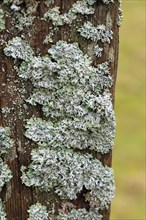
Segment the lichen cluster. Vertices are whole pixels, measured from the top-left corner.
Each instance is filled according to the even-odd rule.
[[[22,174],[21,179],[23,184],[29,187],[37,187],[40,191],[55,192],[62,200],[76,200],[84,188],[88,191],[84,196],[90,207],[88,211],[84,208],[75,210],[75,206],[67,213],[60,211],[56,220],[101,220],[102,218],[98,211],[107,208],[113,199],[115,190],[113,172],[111,168],[103,166],[101,162],[93,157],[97,153],[106,154],[112,149],[115,132],[115,119],[110,91],[113,81],[110,75],[109,61],[105,60],[105,62],[97,65],[93,65],[93,59],[81,51],[78,43],[71,43],[61,40],[54,44],[53,39],[54,31],[59,30],[59,26],[70,25],[80,16],[89,16],[94,14],[96,0],[77,0],[68,11],[62,14],[60,8],[53,5],[55,0],[47,0],[44,2],[49,9],[41,20],[53,23],[53,29],[49,28],[49,33],[42,43],[48,44],[53,43],[48,52],[45,56],[36,56],[34,52],[27,42],[18,36],[9,41],[4,49],[5,56],[15,59],[15,63],[19,60],[19,66],[15,68],[19,76],[22,80],[31,82],[33,89],[26,102],[33,106],[37,105],[41,106],[44,119],[35,117],[28,119],[25,126],[26,129],[25,136],[38,144],[38,148],[31,151],[31,162],[28,167],[22,166],[21,170]],[[92,43],[93,49],[93,56],[97,59],[101,57],[105,46],[111,43],[113,36],[113,32],[103,24],[95,26],[89,20],[80,27],[76,26],[76,32],[82,40]],[[23,1],[10,1],[6,0],[2,3],[10,5],[10,9],[15,13],[16,28],[20,31],[31,26],[35,18],[33,15],[36,10],[39,3],[32,7],[31,3],[26,1],[26,8],[21,11],[23,5]],[[28,220],[47,220],[49,217],[46,207],[37,202],[28,209],[29,216]],[[3,167],[0,172],[7,174],[7,178],[1,178],[0,187],[11,178],[11,175],[1,159],[0,161]],[[6,144],[4,141],[1,149],[1,155],[5,154],[4,149],[9,150],[12,141],[8,138]],[[101,0],[105,4],[109,4],[115,2],[112,0]],[[119,21],[121,19],[120,8],[119,9]],[[0,14],[0,21],[4,18]],[[84,149],[89,153],[84,153]]]
[[[13,145],[13,142],[11,138],[10,140],[10,132],[9,128],[5,127],[0,127],[0,192],[1,192],[4,185],[8,182],[9,182],[12,177],[12,173],[8,166],[3,160],[4,157],[9,154],[10,151]],[[0,200],[0,220],[4,220],[6,219],[6,215],[4,211],[3,205],[1,199]]]
[[[4,206],[1,199],[0,200],[0,220],[6,220],[6,214],[4,208]]]
[[[70,213],[68,214],[61,214],[57,216],[57,220],[102,220],[102,215],[99,214],[98,209],[96,209],[92,210],[92,208],[89,212],[87,211],[85,210],[87,209],[77,209],[79,210],[72,209]]]
[[[29,208],[28,212],[29,214],[29,216],[27,220],[48,220],[48,217],[47,208],[39,203],[37,203],[33,205]]]
[[[18,73],[21,78],[31,80],[34,87],[33,94],[26,100],[33,105],[40,104],[45,115],[52,119],[48,122],[44,122],[40,119],[32,119],[28,121],[27,127],[26,136],[35,141],[40,142],[54,148],[59,147],[64,147],[82,149],[91,149],[102,153],[106,153],[112,148],[115,132],[115,121],[111,98],[108,89],[112,84],[112,79],[110,76],[109,71],[108,62],[100,64],[95,67],[92,66],[92,60],[79,49],[77,44],[69,44],[63,41],[59,41],[56,45],[52,46],[48,51],[50,56],[40,57],[33,57],[33,53],[29,47],[24,42],[21,46],[18,43],[14,45],[15,39],[12,40],[4,50],[5,54],[14,58],[26,59],[20,66]]]
[[[119,1],[118,13],[117,24],[120,28],[123,18],[123,13],[121,4],[121,0],[117,0]]]
[[[48,20],[52,21],[53,25],[58,26],[63,26],[65,24],[72,24],[73,21],[77,18],[77,14],[88,15],[94,14],[95,9],[91,6],[97,1],[93,0],[80,0],[78,1],[72,5],[72,6],[69,10],[69,11],[64,14],[60,14],[60,8],[56,6],[48,10],[44,15],[44,18],[47,22]]]
[[[95,204],[91,199],[91,207],[95,207],[97,204],[99,208],[104,208],[108,206],[113,198],[114,194],[114,190],[113,173],[112,168],[104,167],[99,160],[93,158],[91,155],[87,154],[76,153],[71,150],[65,149],[59,150],[61,149],[54,150],[47,147],[40,147],[37,149],[32,151],[31,156],[32,161],[27,171],[25,167],[22,167],[22,182],[27,186],[34,186],[38,187],[43,191],[52,191],[52,187],[58,195],[63,199],[68,199],[72,200],[77,198],[77,193],[81,192],[83,186],[90,191],[89,195],[94,195],[94,199],[96,202]]]
[[[106,153],[112,148],[115,130],[115,121],[111,98],[108,88],[113,84],[109,72],[108,62],[103,63],[94,67],[92,65],[92,60],[80,50],[77,44],[69,44],[63,41],[59,41],[48,50],[48,55],[41,57],[34,56],[33,52],[29,46],[18,37],[18,44],[15,37],[8,44],[4,51],[6,55],[14,58],[23,60],[18,72],[19,76],[26,80],[30,80],[34,87],[33,93],[27,101],[33,105],[41,104],[44,114],[50,119],[46,122],[39,118],[32,118],[27,121],[26,129],[26,136],[39,144],[39,148],[31,153],[32,161],[27,170],[22,166],[22,182],[27,186],[37,186],[40,190],[51,191],[53,188],[57,194],[62,198],[71,199],[75,199],[84,186],[89,192],[87,197],[90,198],[90,207],[97,207],[103,209],[109,205],[114,195],[114,189],[113,174],[111,168],[103,167],[97,159],[93,159],[91,155],[83,155],[79,153],[75,153],[71,148],[84,149],[88,149],[103,153]]]
[[[85,39],[90,39],[95,42],[99,41],[99,40],[103,43],[110,43],[110,42],[113,37],[112,38],[113,32],[111,30],[107,30],[106,26],[102,24],[103,25],[99,25],[95,27],[91,22],[88,21],[84,23],[82,27],[78,29],[78,31],[82,37],[87,38]]]
[[[0,156],[5,155],[9,153],[13,145],[13,142],[11,138],[9,137],[10,133],[10,129],[7,127],[0,127]]]
[[[5,22],[4,17],[4,13],[2,9],[0,9],[0,31],[4,30],[5,28]]]

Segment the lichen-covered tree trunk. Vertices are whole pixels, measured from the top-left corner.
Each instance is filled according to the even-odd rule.
[[[114,187],[113,172],[111,166],[112,149],[115,131],[115,119],[113,109],[114,91],[116,78],[118,54],[118,28],[121,17],[120,2],[115,0],[18,0],[2,0],[0,6],[0,122],[0,220],[34,220],[38,219],[45,220],[50,219],[67,220],[109,220],[110,206],[114,193]]]

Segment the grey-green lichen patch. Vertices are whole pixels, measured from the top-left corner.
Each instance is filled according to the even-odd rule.
[[[118,14],[117,24],[120,28],[123,18],[123,13],[121,4],[121,0],[119,0]]]
[[[39,144],[44,145],[50,146],[52,148],[59,148],[57,147],[66,148],[89,149],[97,151],[97,152],[106,153],[110,150],[112,146],[115,133],[115,120],[113,112],[111,112],[112,106],[110,97],[108,93],[104,93],[101,97],[101,95],[94,99],[90,95],[91,100],[90,101],[90,107],[97,109],[96,113],[89,114],[87,111],[80,117],[75,117],[73,120],[72,118],[64,119],[55,123],[43,121],[42,119],[36,118],[32,118],[28,121],[26,126],[27,130],[25,136],[31,139]]]
[[[93,209],[93,210],[91,209],[90,211],[86,211],[86,209],[77,209],[79,210],[74,209],[72,211],[67,214],[61,214],[57,216],[57,220],[102,220],[102,215],[99,214],[98,209]]]
[[[32,151],[31,156],[32,163],[31,163],[26,171],[26,167],[22,167],[22,182],[27,186],[33,186],[37,187],[41,190],[46,191],[51,191],[53,188],[59,196],[64,199],[77,199],[77,193],[81,192],[84,186],[90,192],[91,199],[93,194],[95,198],[92,200],[97,202],[94,205],[94,206],[98,205],[98,207],[102,208],[107,207],[113,198],[114,194],[114,186],[113,173],[112,168],[104,167],[99,160],[93,159],[91,155],[87,154],[76,153],[71,150],[65,149],[59,149],[55,150],[48,148],[44,148],[40,147],[37,149]],[[92,207],[93,203],[92,201]]]
[[[17,74],[22,78],[31,80],[32,83],[35,88],[33,94],[27,101],[33,105],[41,104],[44,114],[51,117],[54,121],[58,121],[50,125],[40,120],[31,120],[28,122],[29,128],[27,125],[28,130],[26,133],[27,137],[35,141],[40,140],[41,142],[53,147],[71,147],[81,149],[91,149],[102,153],[106,153],[112,148],[115,132],[115,121],[111,97],[108,88],[112,86],[112,79],[110,76],[109,71],[108,62],[100,64],[95,67],[92,66],[92,60],[80,50],[77,44],[69,44],[63,41],[59,41],[49,49],[49,56],[41,57],[34,57],[28,61],[23,61]],[[49,136],[45,137],[46,133],[40,137],[39,135],[42,125],[47,131]],[[33,125],[35,133],[32,130],[32,124]]]
[[[39,121],[33,120],[28,123],[30,125],[26,134],[30,138],[35,141],[39,140],[55,147],[59,145],[70,147],[75,147],[80,149],[91,148],[103,153],[107,153],[113,144],[113,142],[115,131],[115,120],[110,94],[107,90],[103,94],[99,94],[104,90],[112,85],[112,80],[109,74],[109,68],[107,62],[98,65],[97,68],[91,66],[91,62],[90,58],[83,54],[79,49],[77,45],[69,44],[60,40],[56,45],[49,49],[49,52],[54,60],[53,63],[49,57],[40,58],[42,57],[35,57],[30,63],[23,62],[20,68],[19,75],[24,78],[30,79],[36,88],[33,94],[28,101],[34,105],[38,103],[43,106],[43,110],[46,116],[50,115],[53,119],[58,118],[58,122],[51,126],[50,126]],[[50,140],[47,138],[43,138],[45,134],[39,137],[37,129],[40,133],[41,123],[44,128],[45,126],[48,133],[51,133]],[[36,134],[31,131],[32,123],[35,130]]]
[[[77,14],[87,15],[94,14],[95,9],[91,6],[95,3],[95,0],[81,0],[83,1],[78,1],[72,5],[72,6],[67,13],[63,14],[60,14],[60,8],[56,6],[56,7],[53,8],[48,10],[44,15],[44,17],[46,21],[51,20],[53,24],[53,25],[58,26],[63,26],[65,24],[70,24],[77,18]]]
[[[9,182],[12,177],[12,175],[11,171],[8,166],[8,165],[4,163],[2,159],[0,157],[0,190],[1,192],[2,188],[5,184],[5,183]]]
[[[6,220],[6,213],[5,212],[3,203],[1,199],[0,200],[0,220]]]
[[[23,60],[28,61],[33,58],[33,55],[34,53],[30,46],[23,40],[19,37],[16,37],[14,38],[8,42],[7,46],[4,49],[4,51],[5,55],[11,57],[15,59],[19,59]]]
[[[47,208],[39,203],[35,203],[37,204],[32,205],[29,209],[28,211],[29,215],[28,219],[26,220],[48,220],[48,215]]]
[[[103,48],[102,48],[97,45],[94,47],[94,53],[96,57],[101,57],[102,55]]]
[[[99,25],[95,27],[91,22],[87,21],[87,23],[86,21],[82,27],[78,29],[78,31],[82,37],[87,38],[85,39],[90,39],[95,42],[100,41],[103,43],[110,43],[111,39],[113,38],[113,34],[112,30],[107,30],[106,26],[104,25]]]
[[[4,30],[5,28],[5,24],[4,13],[2,9],[0,9],[0,31]]]
[[[29,15],[29,17],[25,12],[21,11],[23,12],[19,13],[16,14],[14,22],[15,22],[15,27],[19,30],[21,31],[25,29],[23,28],[27,29],[25,28],[30,28],[32,25],[35,18],[35,16],[33,16]]]
[[[55,2],[53,1],[55,0],[46,0],[45,3],[48,7]]]
[[[114,0],[102,0],[102,2],[106,4],[113,3],[114,3]]]
[[[9,135],[10,135],[10,129],[6,127],[0,127],[0,156],[1,156],[5,155],[9,153],[13,145],[13,142]]]

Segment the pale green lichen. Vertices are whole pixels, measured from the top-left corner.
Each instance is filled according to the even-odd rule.
[[[95,3],[95,0],[81,0],[83,1],[78,1],[72,5],[72,6],[68,12],[64,14],[60,14],[60,8],[56,6],[56,7],[53,8],[48,10],[44,15],[45,20],[51,20],[53,24],[53,25],[58,26],[63,26],[65,24],[70,24],[77,18],[77,14],[87,15],[94,14],[95,9],[91,6]]]
[[[117,0],[119,1],[118,14],[117,24],[120,28],[123,18],[123,13],[121,4],[121,0]]]
[[[103,48],[102,48],[97,45],[94,47],[94,53],[96,56],[97,57],[101,57],[102,55]]]
[[[9,182],[12,177],[12,175],[11,171],[8,166],[8,165],[4,163],[2,159],[0,157],[0,191],[1,191],[3,186],[8,182]]]
[[[36,16],[29,16],[24,12],[20,12],[22,13],[18,13],[16,14],[14,22],[15,22],[15,27],[19,30],[21,31],[25,29],[24,28],[26,29],[31,27],[34,21],[35,17]]]
[[[50,58],[49,56],[41,57],[35,57],[27,62],[22,62],[21,66],[18,73],[21,78],[30,79],[35,88],[33,94],[27,101],[33,105],[41,104],[44,114],[51,117],[54,122],[51,126],[43,121],[31,120],[28,123],[26,136],[35,141],[39,141],[53,147],[71,147],[81,149],[91,149],[103,153],[107,153],[112,147],[115,134],[115,121],[111,98],[108,90],[105,90],[112,86],[112,79],[110,76],[109,71],[108,62],[100,64],[96,67],[91,66],[92,61],[88,56],[83,54],[77,44],[69,44],[63,41],[59,41],[56,45],[52,46],[49,50]],[[40,136],[39,133],[42,126],[47,130],[49,136],[45,137],[46,133]],[[32,130],[32,124],[33,125],[35,133]]]
[[[48,215],[47,208],[39,203],[37,203],[31,206],[30,207],[28,211],[29,215],[28,219],[26,220],[48,220]]]
[[[19,76],[23,78],[30,79],[36,88],[32,96],[27,100],[33,105],[38,103],[42,105],[45,116],[50,116],[55,120],[57,117],[57,123],[48,127],[48,133],[54,133],[50,140],[45,138],[48,142],[46,143],[55,147],[62,146],[73,147],[81,149],[89,148],[106,154],[112,147],[115,133],[115,121],[111,98],[108,90],[103,93],[103,91],[112,85],[112,80],[109,74],[108,62],[100,64],[96,67],[91,66],[91,59],[81,52],[76,44],[68,44],[62,41],[60,41],[49,49],[49,52],[54,61],[53,61],[48,57],[36,57],[29,63],[23,62],[19,71]],[[31,127],[32,127],[31,122],[26,136],[35,141],[38,139],[44,143],[43,134],[40,138],[38,134],[40,131],[39,124],[34,121],[33,124],[35,131],[38,129],[38,133],[33,133],[32,134]],[[48,126],[46,122],[46,127]]]
[[[0,200],[0,220],[6,220],[6,214],[4,208],[4,206],[1,199]]]
[[[31,152],[31,157],[32,163],[28,166],[28,170],[24,167],[22,167],[22,182],[27,186],[34,186],[38,188],[43,191],[51,191],[53,188],[59,196],[64,199],[77,199],[77,193],[81,192],[83,186],[90,191],[90,195],[91,199],[93,194],[96,202],[94,206],[98,205],[98,207],[103,208],[108,206],[113,198],[114,194],[114,188],[113,173],[112,168],[104,167],[99,160],[93,159],[91,155],[87,154],[76,153],[71,150],[65,149],[61,150],[61,149],[54,150],[49,148],[45,148],[39,147],[39,148]],[[93,207],[93,201],[92,204]]]
[[[102,2],[106,4],[113,3],[114,3],[114,0],[102,0]]]
[[[78,31],[82,37],[87,38],[85,39],[90,39],[95,42],[100,41],[103,43],[110,43],[110,42],[113,37],[113,32],[111,30],[107,30],[106,26],[104,25],[99,25],[95,27],[92,23],[88,21],[87,23],[86,21],[82,27],[78,29]]]
[[[0,9],[0,31],[4,30],[5,28],[5,24],[4,13],[2,9]]]
[[[11,138],[9,137],[10,133],[10,129],[6,127],[0,127],[0,156],[5,155],[9,153],[13,145],[13,142]]]
[[[85,209],[73,209],[72,211],[67,214],[61,214],[57,216],[57,220],[102,220],[102,215],[99,214],[98,209],[96,209],[88,211]]]
[[[33,53],[34,53],[30,46],[23,40],[19,37],[16,37],[14,38],[8,42],[7,47],[4,48],[4,52],[6,56],[8,56],[12,57],[16,59],[20,59],[23,60],[28,61],[33,58]]]
[[[55,2],[53,1],[55,0],[46,0],[45,3],[48,7]]]

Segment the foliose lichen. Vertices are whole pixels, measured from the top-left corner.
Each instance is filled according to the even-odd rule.
[[[71,212],[70,212],[67,214],[61,214],[57,216],[57,220],[102,220],[102,215],[99,214],[98,209],[95,209],[88,211],[85,209],[81,209],[75,210],[77,209],[72,209]]]
[[[114,186],[113,173],[112,169],[108,167],[104,167],[99,160],[93,158],[91,155],[87,154],[82,155],[81,153],[77,153],[71,150],[67,149],[60,149],[54,150],[49,148],[45,148],[39,147],[39,148],[31,152],[31,160],[33,160],[26,171],[26,167],[22,167],[22,174],[21,178],[23,183],[27,186],[34,186],[43,191],[51,191],[53,188],[57,194],[63,199],[77,199],[77,193],[81,192],[84,185],[89,192],[91,199],[94,194],[94,201],[92,201],[92,207],[95,200],[96,202],[94,206],[98,205],[98,207],[103,208],[107,207],[110,203],[113,198],[114,194]]]
[[[27,101],[33,105],[40,104],[42,107],[44,114],[51,117],[54,124],[43,123],[43,121],[31,120],[30,121],[26,135],[31,139],[35,141],[39,140],[44,144],[45,142],[48,146],[55,147],[62,146],[84,149],[88,148],[102,153],[106,153],[112,148],[115,132],[115,120],[111,97],[108,88],[112,86],[112,79],[110,76],[109,71],[108,62],[100,64],[95,67],[92,66],[92,60],[80,50],[77,44],[69,44],[63,41],[59,41],[48,50],[50,56],[40,57],[33,57],[31,60],[32,53],[31,49],[27,46],[23,47],[23,52],[28,47],[31,55],[28,62],[27,56],[22,57],[18,52],[22,47],[20,44],[20,48],[16,47],[11,49],[12,42],[4,50],[9,56],[27,59],[21,64],[18,73],[21,78],[32,80],[31,81],[35,89],[32,95]],[[40,138],[39,133],[42,126],[48,131],[48,136],[44,138],[45,133]],[[35,132],[32,132],[32,124]]]
[[[5,155],[9,153],[13,145],[13,142],[11,138],[9,137],[10,133],[10,129],[7,127],[0,127],[0,156]]]
[[[5,29],[5,25],[4,12],[1,8],[0,11],[0,31],[4,30]]]
[[[113,3],[114,3],[114,0],[102,0],[102,2],[106,4]]]
[[[63,14],[60,14],[60,8],[56,6],[56,7],[53,8],[48,10],[44,15],[44,17],[46,21],[51,20],[53,24],[53,25],[58,26],[63,26],[65,24],[70,24],[77,18],[77,14],[82,14],[82,15],[86,14],[87,15],[94,14],[95,9],[91,6],[95,3],[95,0],[84,0],[80,1],[80,0],[75,3],[74,3],[67,13]]]
[[[1,199],[0,200],[0,220],[6,220],[6,213],[5,212],[3,203]]]
[[[39,203],[37,203],[31,206],[30,207],[28,211],[29,215],[28,219],[26,220],[48,220],[48,215],[47,208],[41,204]]]
[[[15,59],[19,59],[23,60],[28,61],[33,58],[33,53],[34,53],[30,46],[23,40],[19,37],[16,37],[14,38],[8,42],[7,47],[4,48],[4,52],[6,56],[11,57]]]
[[[27,28],[31,27],[34,21],[35,17],[36,16],[30,16],[32,15],[28,16],[25,12],[21,11],[23,12],[19,13],[16,14],[14,22],[15,22],[15,27],[19,30],[21,31]]]
[[[12,178],[12,173],[7,164],[6,165],[0,157],[0,190],[1,192],[2,188],[5,184],[6,183]]]
[[[121,4],[121,0],[117,0],[119,1],[118,14],[117,24],[120,28],[123,18],[123,13]]]
[[[87,38],[85,39],[90,39],[95,42],[99,41],[99,40],[103,43],[110,43],[110,42],[113,37],[112,38],[113,33],[112,30],[107,30],[106,26],[104,25],[99,25],[95,27],[91,22],[88,21],[84,23],[82,27],[78,29],[78,31],[82,37]]]
[[[96,57],[101,57],[102,55],[103,48],[102,48],[97,45],[94,47],[94,53]]]

